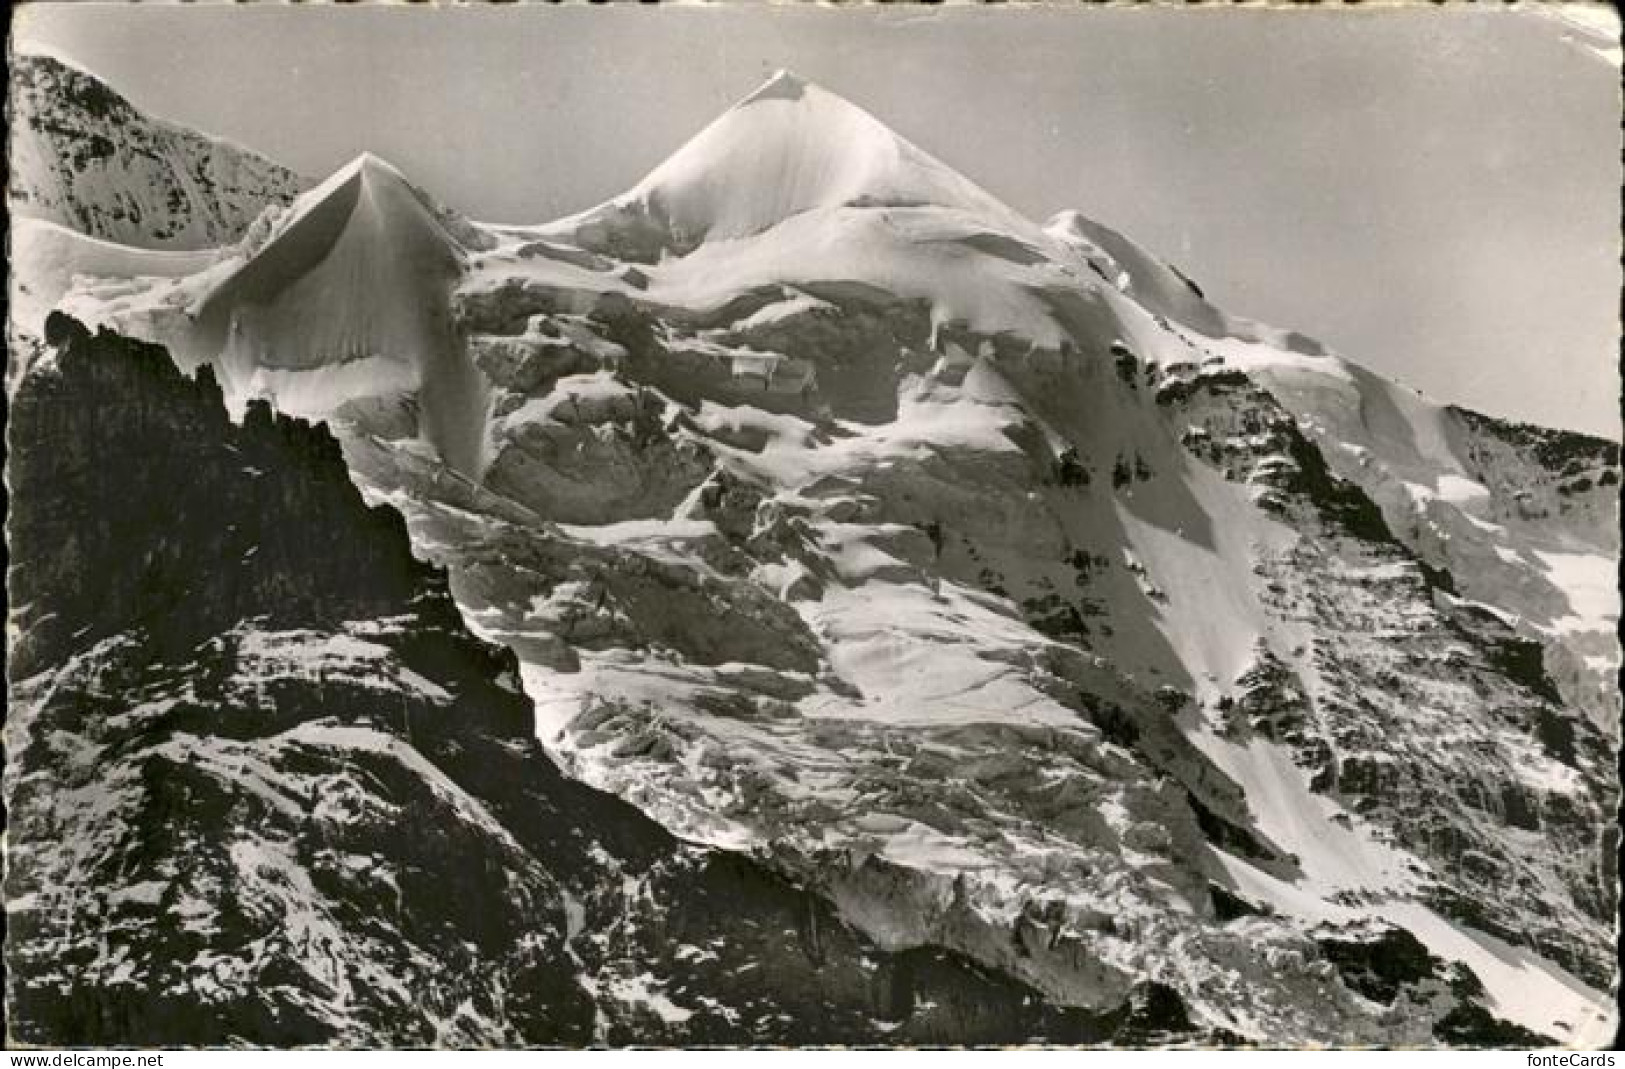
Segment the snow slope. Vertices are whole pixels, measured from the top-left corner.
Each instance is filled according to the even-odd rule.
[[[61,302],[81,277],[113,278],[128,286],[135,280],[188,278],[210,267],[225,255],[219,250],[182,251],[150,250],[103,241],[45,220],[18,217],[12,221],[10,234],[9,325],[12,333],[39,337],[46,315]]]
[[[1013,975],[1062,1006],[1114,1007],[1145,981],[1167,985],[1203,1024],[1275,1043],[1589,1043],[1606,1017],[1615,886],[1595,844],[1614,797],[1608,718],[1590,714],[1596,680],[1619,659],[1592,576],[1618,549],[1602,535],[1618,451],[1489,425],[1413,397],[1300,336],[1223,315],[1177,272],[1107,228],[1067,213],[1040,229],[836,96],[780,75],[714,123],[627,194],[573,218],[529,229],[452,222],[382,163],[352,163],[195,284],[197,322],[125,320],[220,368],[231,389],[333,414],[358,481],[407,516],[417,551],[447,566],[470,624],[518,652],[544,743],[576,776],[637,804],[680,836],[765,857],[883,947],[942,946]],[[1417,939],[1438,960],[1403,993],[1370,991],[1343,943]],[[1539,981],[1522,1000],[1500,948],[1516,942]],[[1454,980],[1462,1005],[1429,989],[1458,966],[1487,975]]]

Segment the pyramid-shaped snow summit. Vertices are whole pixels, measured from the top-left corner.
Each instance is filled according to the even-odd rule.
[[[1026,236],[1037,227],[952,168],[916,146],[849,101],[782,69],[700,132],[622,196],[550,227],[582,243],[631,258],[654,259],[665,254],[685,254],[701,244],[750,237],[807,211],[848,207],[929,207],[960,211],[989,226]]]

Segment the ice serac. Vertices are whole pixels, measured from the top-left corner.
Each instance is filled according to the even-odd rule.
[[[463,250],[422,194],[386,162],[365,153],[297,201],[266,241],[198,301],[192,353],[215,364],[227,393],[238,398],[271,397],[285,410],[314,416],[345,408],[368,427],[416,418],[418,431],[455,471],[477,476],[481,469],[485,396],[482,382],[465,359],[449,314],[448,293],[459,273]]]
[[[1281,330],[1225,313],[1209,301],[1200,286],[1174,266],[1162,260],[1121,233],[1072,209],[1054,215],[1043,227],[1048,237],[1083,257],[1091,271],[1134,300],[1138,307],[1211,339],[1228,339],[1258,344],[1312,358],[1329,355],[1321,343],[1295,331]]]
[[[1210,337],[1221,337],[1231,332],[1233,326],[1227,317],[1207,301],[1199,287],[1175,269],[1154,257],[1116,231],[1088,218],[1078,211],[1068,210],[1056,214],[1045,226],[1045,231],[1055,240],[1083,255],[1093,272],[1136,299],[1141,305]]]

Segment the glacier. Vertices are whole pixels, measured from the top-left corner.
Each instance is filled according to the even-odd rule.
[[[448,568],[459,608],[477,634],[516,651],[543,745],[572,776],[633,803],[684,840],[753,856],[818,893],[882,949],[941,946],[1019,978],[1060,1005],[1105,1010],[1148,979],[1177,991],[1203,1023],[1261,1043],[1421,1044],[1439,1041],[1449,1009],[1423,986],[1384,1003],[1340,977],[1328,947],[1401,933],[1475,976],[1487,1012],[1557,1043],[1592,1044],[1611,1034],[1615,873],[1605,827],[1615,801],[1619,597],[1604,577],[1617,559],[1618,444],[1496,420],[1419,396],[1302,335],[1223,313],[1176,269],[1077,211],[1030,221],[833,92],[780,71],[618,198],[537,227],[461,220],[384,161],[366,154],[211,252],[122,251],[43,223],[13,231],[30,290],[14,307],[13,333],[35,334],[50,307],[169,347],[186,368],[212,365],[234,412],[259,399],[332,425],[361,491],[405,514],[417,553]]]

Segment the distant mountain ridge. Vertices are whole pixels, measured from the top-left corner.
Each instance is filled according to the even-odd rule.
[[[144,248],[194,250],[234,243],[266,206],[288,202],[309,183],[299,175],[246,149],[144,115],[99,79],[53,56],[24,54],[11,55],[9,85],[10,122],[8,204],[13,215],[44,219],[97,238]]]

